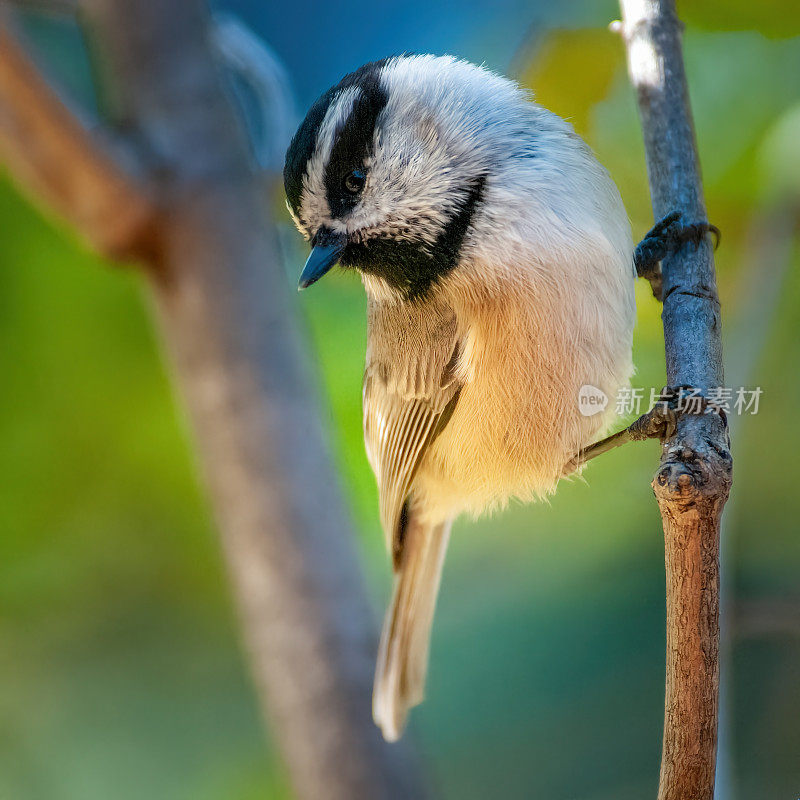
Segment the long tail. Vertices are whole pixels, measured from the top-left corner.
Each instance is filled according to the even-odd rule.
[[[385,617],[378,654],[373,693],[373,717],[387,741],[396,741],[402,734],[408,711],[423,700],[432,622],[451,525],[450,521],[433,526],[417,522],[412,515],[405,532],[401,561],[396,575],[392,601]]]

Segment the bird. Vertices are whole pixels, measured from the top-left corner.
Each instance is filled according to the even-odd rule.
[[[409,710],[423,700],[434,611],[453,519],[463,514],[475,517],[501,508],[512,499],[532,501],[552,495],[564,473],[564,464],[612,425],[617,412],[612,399],[630,383],[635,305],[634,247],[628,216],[614,181],[569,123],[540,105],[515,81],[451,55],[404,54],[365,64],[323,94],[311,107],[288,146],[284,171],[287,207],[296,226],[312,247],[299,281],[299,289],[314,284],[336,265],[360,275],[367,297],[367,339],[363,385],[363,427],[367,457],[377,479],[380,517],[392,563],[394,585],[379,644],[373,692],[372,716],[388,742],[401,737]],[[588,389],[607,401],[583,409],[578,397]]]

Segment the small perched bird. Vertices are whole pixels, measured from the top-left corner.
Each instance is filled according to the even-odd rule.
[[[347,76],[314,103],[288,148],[284,175],[288,206],[296,225],[313,247],[300,279],[300,289],[313,284],[337,263],[360,274],[367,294],[368,336],[363,394],[365,448],[379,486],[380,514],[395,572],[394,593],[381,636],[373,699],[373,716],[388,741],[401,736],[408,710],[422,700],[434,608],[452,520],[464,511],[476,516],[516,498],[533,499],[553,492],[568,461],[609,426],[615,412],[613,400],[597,413],[584,415],[579,405],[580,390],[586,385],[612,399],[629,380],[635,311],[633,243],[628,218],[616,186],[584,142],[565,121],[535,103],[516,83],[457,58],[410,54],[370,63]]]

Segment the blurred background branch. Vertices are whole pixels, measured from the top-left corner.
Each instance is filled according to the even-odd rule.
[[[110,256],[130,256],[140,245],[152,223],[155,209],[144,189],[118,166],[99,136],[92,135],[61,101],[20,49],[0,16],[0,156],[14,171],[19,181],[30,193],[46,202],[78,229],[99,251]]]
[[[298,125],[288,76],[283,66],[268,46],[234,15],[217,12],[212,19],[212,43],[219,57],[228,67],[232,74],[231,86],[248,121],[249,137],[255,161],[263,169],[275,175],[282,173],[286,146]]]
[[[88,0],[80,6],[116,114],[142,149],[142,162],[150,165],[147,198],[44,83],[5,29],[0,32],[0,105],[4,159],[21,184],[70,222],[105,254],[140,257],[149,275],[160,324],[192,420],[214,502],[255,679],[299,798],[422,798],[424,792],[406,747],[388,747],[370,720],[370,695],[374,652],[373,623],[337,481],[330,461],[305,353],[292,315],[275,238],[248,155],[247,139],[226,95],[210,45],[209,16],[202,1],[153,3],[148,0]],[[258,83],[265,163],[275,168],[275,152],[288,124],[285,77],[272,65],[261,71],[253,67],[263,55],[251,37],[229,22],[216,41]],[[143,248],[141,231],[149,231]]]

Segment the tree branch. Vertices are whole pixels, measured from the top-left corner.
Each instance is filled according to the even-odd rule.
[[[110,256],[129,256],[142,248],[150,227],[154,209],[144,192],[113,160],[97,137],[91,135],[65,106],[17,44],[0,15],[0,156],[20,184],[32,195],[45,201],[84,235],[96,249]]]
[[[136,131],[159,171],[151,181],[159,209],[148,248],[140,253],[150,281],[160,324],[191,418],[210,487],[257,688],[299,800],[419,800],[427,795],[407,744],[387,745],[372,722],[370,701],[376,641],[374,622],[324,432],[303,344],[292,313],[292,303],[258,176],[251,167],[245,136],[224,89],[211,49],[208,14],[203,0],[87,0],[82,4],[99,64],[113,95],[112,106]],[[5,156],[17,175],[108,252],[127,248],[147,211],[134,211],[142,201],[118,167],[101,154],[5,35],[0,42],[0,103]]]
[[[661,465],[652,483],[664,524],[667,583],[667,657],[664,735],[658,800],[711,800],[714,791],[719,673],[719,535],[721,514],[731,487],[732,463],[724,419],[713,414],[680,416],[676,433],[663,444]],[[624,19],[621,29],[627,48],[629,71],[637,96],[644,137],[654,216],[657,220],[676,209],[691,221],[704,221],[706,217],[682,55],[681,30],[673,0],[620,0]],[[697,245],[687,243],[662,263],[664,294],[663,318],[668,385],[707,389],[723,385],[719,306],[711,245],[706,238]]]
[[[249,135],[255,159],[258,165],[269,173],[280,174],[283,169],[286,147],[297,126],[293,101],[284,68],[274,53],[254,32],[234,15],[219,11],[212,18],[212,45],[225,65],[249,85],[254,97],[255,119],[249,121]],[[243,114],[248,105],[240,96],[240,105]],[[237,94],[238,83],[231,82],[232,91]]]

